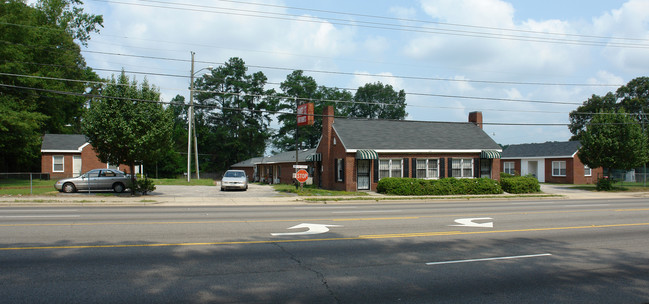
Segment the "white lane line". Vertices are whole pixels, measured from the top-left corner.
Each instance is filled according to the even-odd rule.
[[[14,216],[0,216],[0,218],[74,218],[72,217],[76,218],[80,217],[80,215],[18,215]]]
[[[328,206],[326,207],[294,207],[293,209],[300,210],[304,210],[321,209],[355,209],[358,207],[352,206],[334,206],[330,207]]]
[[[487,261],[502,260],[517,259],[528,258],[548,256],[549,256],[553,255],[549,253],[544,253],[544,254],[522,255],[518,256],[498,257],[491,258],[475,259],[448,261],[434,262],[426,263],[426,265],[432,265],[453,264],[459,263],[478,262]]]
[[[612,204],[579,204],[577,205],[565,205],[562,207],[586,207],[603,206],[609,206]]]
[[[402,210],[371,210],[373,211],[368,210],[364,211],[363,210],[360,210],[356,211],[335,211],[331,213],[337,214],[341,214],[360,213],[391,213],[402,212]]]

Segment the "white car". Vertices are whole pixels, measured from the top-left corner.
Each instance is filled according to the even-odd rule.
[[[225,172],[221,181],[221,191],[229,189],[235,189],[244,190],[244,191],[248,189],[248,182],[247,177],[245,171],[241,170],[229,170]]]

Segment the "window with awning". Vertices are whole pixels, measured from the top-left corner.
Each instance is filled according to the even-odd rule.
[[[374,150],[364,149],[360,149],[362,150],[357,150],[356,155],[356,159],[363,160],[371,160],[378,159],[378,153]]]

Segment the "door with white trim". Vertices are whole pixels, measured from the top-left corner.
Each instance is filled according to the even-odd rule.
[[[357,160],[357,189],[360,190],[370,190],[370,160]]]

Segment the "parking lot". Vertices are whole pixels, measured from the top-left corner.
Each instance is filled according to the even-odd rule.
[[[160,185],[156,186],[156,190],[150,193],[149,196],[154,197],[178,198],[181,197],[199,197],[222,198],[262,197],[280,197],[293,196],[289,194],[276,192],[270,185],[249,184],[249,187],[247,191],[234,190],[220,191],[220,186],[180,186]]]

